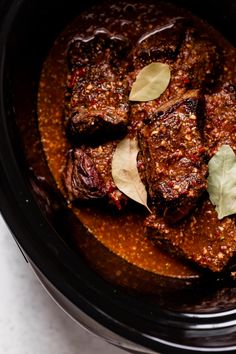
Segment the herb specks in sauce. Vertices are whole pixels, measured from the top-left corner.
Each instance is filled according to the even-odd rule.
[[[85,37],[93,35],[95,29],[104,29],[113,33],[120,33],[134,43],[140,38],[144,40],[150,38],[152,34],[159,30],[167,30],[176,23],[175,19],[183,16],[188,18],[204,31],[211,33],[221,45],[225,58],[224,72],[221,79],[235,81],[236,73],[235,56],[235,50],[214,30],[195,17],[186,12],[166,4],[138,3],[129,3],[122,2],[118,4],[97,6],[93,9],[81,15],[59,36],[51,50],[44,64],[41,76],[38,99],[38,106],[39,126],[42,142],[47,159],[49,167],[60,190],[65,195],[61,174],[64,168],[66,154],[70,146],[66,138],[63,119],[65,86],[67,75],[67,63],[66,54],[68,43],[77,35]],[[127,261],[153,273],[177,277],[190,277],[198,274],[196,270],[158,249],[144,236],[143,223],[145,215],[140,212],[129,211],[124,215],[115,215],[107,210],[102,210],[98,207],[82,208],[72,206],[72,210],[76,215],[101,243],[113,252]],[[168,13],[168,20],[160,24],[160,29],[156,28],[156,19],[161,17],[163,13]]]

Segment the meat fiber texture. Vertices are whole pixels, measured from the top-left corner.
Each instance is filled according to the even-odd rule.
[[[95,35],[88,38],[74,38],[69,47],[68,56],[70,71],[67,84],[65,118],[68,134],[71,140],[77,144],[97,140],[106,140],[106,134],[109,138],[119,136],[125,132],[129,120],[128,85],[124,79],[125,67],[121,71],[119,62],[128,46],[127,40],[121,36],[116,36],[110,37],[108,32],[104,30],[93,33]]]
[[[167,104],[159,108],[159,111],[149,119],[141,130],[139,136],[140,147],[146,172],[146,178],[149,194],[154,205],[163,211],[164,217],[170,222],[174,223],[186,216],[195,206],[197,201],[207,186],[206,176],[207,172],[207,166],[204,160],[205,150],[202,139],[200,126],[203,125],[204,117],[202,103],[202,98],[198,90],[192,90],[183,95],[180,100],[172,100]]]
[[[164,93],[156,99],[148,102],[134,103],[131,106],[131,124],[137,130],[136,126],[140,127],[142,121],[153,113],[163,104],[174,98],[181,97],[188,89],[201,89],[202,92],[206,91],[211,87],[217,84],[222,68],[222,57],[221,52],[217,45],[213,42],[205,34],[201,33],[196,29],[192,27],[188,28],[188,22],[184,19],[179,19],[174,22],[172,27],[162,33],[157,31],[156,34],[145,40],[142,40],[134,50],[132,54],[132,58],[134,70],[129,75],[129,85],[131,86],[141,68],[153,61],[153,57],[157,61],[169,64],[171,69],[171,79],[168,87]],[[169,38],[166,42],[161,40]],[[147,53],[151,53],[148,57]]]
[[[188,99],[189,88],[195,85],[202,89],[210,82],[217,80],[218,70],[215,65],[218,61],[218,48],[205,35],[199,34],[197,30],[189,27],[188,21],[183,18],[170,19],[162,15],[159,20],[159,27],[152,28],[131,47],[128,39],[121,34],[113,35],[104,29],[97,29],[89,38],[75,37],[69,45],[68,54],[69,73],[66,94],[66,123],[68,135],[76,150],[68,154],[68,163],[66,168],[72,170],[72,160],[75,172],[75,165],[82,163],[83,159],[73,158],[80,152],[87,156],[86,145],[90,157],[92,147],[97,151],[107,151],[107,141],[124,136],[127,131],[130,136],[137,136],[144,120],[150,121],[156,115],[162,104],[168,102],[169,112],[174,104],[173,111],[178,106],[177,97],[184,108],[182,96],[186,93]],[[191,139],[196,139],[196,146],[192,146],[192,161],[180,169],[182,185],[177,183],[175,192],[170,193],[149,187],[150,197],[156,200],[165,201],[165,215],[174,221],[186,215],[195,205],[197,199],[206,185],[204,178],[205,174],[205,168],[202,163],[203,152],[200,141],[201,135],[198,129],[203,122],[203,115],[198,112],[202,100],[197,92],[195,99],[197,110],[191,113],[197,114],[195,121],[188,118],[187,110],[184,114],[186,127],[191,130],[187,135],[191,146]],[[144,103],[128,103],[128,93],[134,79],[140,69],[154,60],[160,60],[169,64],[171,68],[171,81],[166,91],[156,100]],[[71,200],[80,199],[88,199],[90,183],[87,184],[86,193],[76,193],[67,178],[65,183]],[[143,163],[142,151],[139,155],[139,163],[142,167],[142,180],[146,182],[149,172],[145,173],[145,169],[149,170],[150,166]],[[80,169],[77,165],[77,172],[73,174],[73,183],[81,186]],[[180,151],[183,155],[181,161],[188,161],[191,154],[186,147]],[[174,151],[176,141],[169,150],[169,154],[173,153],[172,164],[177,155]],[[90,176],[90,164],[84,164],[82,170]],[[103,187],[103,193],[99,193],[100,198],[108,199],[106,193],[107,189]],[[194,170],[186,180],[184,185],[184,167],[186,173]],[[173,124],[165,117],[165,126]],[[77,149],[80,144],[85,144],[81,151]],[[162,199],[165,193],[169,194],[167,198]],[[106,157],[101,153],[100,161]],[[197,157],[201,159],[197,162],[193,162]],[[174,135],[178,133],[176,126]],[[192,190],[195,183],[196,191]],[[167,132],[166,139],[170,139]],[[70,175],[69,171],[63,175]],[[172,181],[166,181],[171,185]],[[100,150],[95,147],[101,146]]]
[[[217,213],[210,201],[206,199],[195,209],[191,216],[176,225],[172,226],[165,221],[163,217],[153,214],[146,219],[146,225],[148,237],[156,244],[179,256],[184,258],[202,267],[207,268],[215,272],[220,272],[225,268],[236,251],[236,229],[234,217],[227,217],[218,221]]]
[[[236,151],[236,139],[234,134],[236,123],[235,88],[229,83],[219,86],[224,60],[221,50],[211,37],[195,28],[183,17],[169,17],[161,11],[157,23],[148,22],[148,26],[142,35],[134,41],[129,42],[129,28],[125,35],[111,33],[104,28],[96,29],[91,36],[74,38],[68,48],[68,64],[69,72],[65,98],[65,120],[68,136],[74,147],[68,152],[67,163],[63,176],[69,199],[73,201],[80,200],[103,200],[121,210],[127,203],[128,198],[116,188],[111,173],[111,162],[118,140],[127,134],[138,137],[141,150],[138,156],[138,167],[142,181],[147,187],[150,206],[153,212],[146,220],[146,234],[156,244],[202,267],[208,268],[215,272],[221,271],[226,267],[236,250],[235,218],[227,217],[219,221],[216,212],[204,192],[207,187],[207,163],[222,144],[228,144]],[[171,79],[168,87],[162,95],[156,99],[148,102],[129,102],[128,98],[131,87],[141,69],[148,64],[158,61],[170,65]],[[139,17],[132,22],[141,31]]]
[[[112,157],[118,142],[112,141],[97,147],[92,147],[84,146],[70,150],[67,157],[67,165],[64,174],[64,182],[68,192],[68,196],[71,201],[76,200],[94,200],[105,199],[119,210],[126,204],[127,198],[118,190],[113,181],[111,173],[111,165]]]
[[[222,87],[218,88],[216,92],[210,95],[209,94],[205,96],[206,104],[206,122],[204,132],[205,141],[209,158],[213,156],[223,144],[229,144],[236,154],[236,90],[234,86],[229,83],[225,83]]]

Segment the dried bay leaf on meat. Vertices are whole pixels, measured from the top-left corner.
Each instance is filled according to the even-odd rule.
[[[236,213],[236,156],[232,148],[228,145],[222,145],[218,151],[211,159],[208,165],[209,169],[208,184],[208,191],[210,199],[212,204],[216,206],[216,210],[218,214],[218,218],[221,219],[226,216],[231,215]]]
[[[114,153],[112,161],[112,176],[117,188],[131,199],[143,205],[150,211],[147,205],[147,192],[144,185],[141,180],[138,170],[137,165],[137,158],[139,150],[137,139],[131,139],[127,137],[122,140],[118,144]]]
[[[156,62],[158,63],[152,63],[146,66],[139,72],[135,81],[133,84],[129,97],[129,101],[138,101],[143,102],[153,100],[157,98],[165,91],[169,84],[171,76],[169,65],[167,64]]]

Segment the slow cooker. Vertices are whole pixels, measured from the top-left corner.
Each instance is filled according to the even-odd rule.
[[[151,276],[116,258],[114,262],[121,262],[127,269],[128,284],[133,279],[139,282],[137,289],[107,278],[105,272],[91,263],[81,247],[80,251],[75,248],[70,236],[75,225],[81,236],[81,240],[91,238],[84,226],[70,213],[64,200],[57,189],[44,157],[37,125],[37,91],[42,64],[58,35],[77,14],[93,5],[95,1],[16,0],[0,0],[0,195],[1,211],[19,247],[45,287],[59,305],[81,325],[113,344],[133,353],[236,353],[236,288],[233,280],[226,278],[222,279],[207,277],[192,284],[182,280]],[[222,33],[233,45],[236,41],[235,34],[236,2],[232,0],[217,2],[212,0],[200,1],[173,0],[177,5],[185,7],[201,18],[207,21]],[[91,246],[99,252],[104,252],[104,259],[116,257],[92,238]],[[30,147],[37,146],[37,153]]]

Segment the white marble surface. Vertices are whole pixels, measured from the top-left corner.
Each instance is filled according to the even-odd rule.
[[[9,232],[3,220],[0,215],[0,282],[1,286],[0,291],[0,353],[9,354],[98,354],[124,354],[125,352],[110,345],[81,328],[64,313],[52,300],[39,283],[28,264],[25,261]]]

